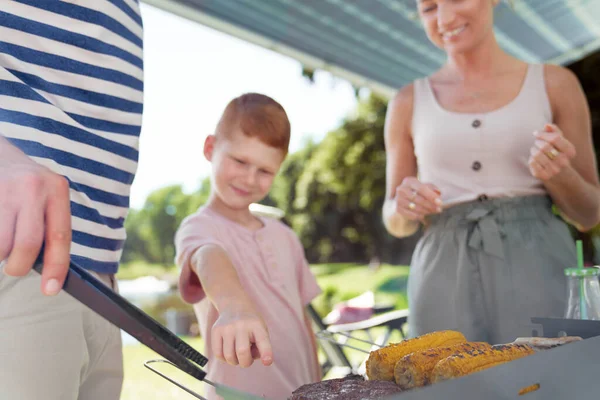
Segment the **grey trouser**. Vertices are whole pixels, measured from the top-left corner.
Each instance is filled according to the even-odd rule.
[[[121,331],[63,291],[53,298],[42,295],[40,275],[35,271],[22,278],[6,277],[0,264],[0,400],[119,400],[123,378]],[[113,276],[96,275],[106,284],[116,289]]]
[[[417,244],[412,260],[408,287],[410,312],[409,323],[410,336],[414,336],[437,330],[450,329],[463,332],[468,340],[489,342],[493,344],[510,342],[521,336],[532,336],[531,317],[563,317],[566,298],[566,282],[563,269],[576,266],[575,245],[566,224],[551,212],[551,200],[543,195],[470,202],[452,207],[429,219],[424,235]]]

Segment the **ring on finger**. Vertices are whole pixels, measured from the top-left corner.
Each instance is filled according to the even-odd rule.
[[[411,210],[415,210],[416,208],[416,204],[414,202],[410,202],[408,205],[408,208]]]
[[[555,159],[560,153],[556,148],[552,148],[547,154],[548,158],[551,160]]]
[[[415,197],[416,199],[417,194],[418,194],[416,190],[413,190],[411,196],[411,201],[414,201]]]

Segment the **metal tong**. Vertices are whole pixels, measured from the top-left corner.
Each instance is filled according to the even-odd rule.
[[[253,399],[261,399],[254,396],[208,380],[205,371],[200,368],[207,364],[208,359],[144,312],[116,293],[90,273],[71,260],[68,273],[63,286],[63,290],[101,316],[116,326],[129,334],[164,358],[160,359],[147,361],[144,366],[182,389],[191,395],[202,400],[206,399],[153,368],[149,364],[161,362],[169,364],[190,375],[214,387],[217,393],[226,400]],[[43,249],[33,269],[41,274]]]

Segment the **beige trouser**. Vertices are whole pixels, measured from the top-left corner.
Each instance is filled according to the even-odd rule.
[[[119,400],[123,378],[121,331],[63,291],[53,298],[42,295],[40,275],[35,271],[22,278],[9,277],[4,274],[0,264],[0,400]],[[112,276],[100,275],[102,281],[115,289]]]

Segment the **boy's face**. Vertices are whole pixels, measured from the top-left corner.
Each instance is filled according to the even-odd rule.
[[[282,150],[269,146],[258,139],[249,137],[237,131],[230,133],[228,137],[222,136],[217,138],[211,134],[205,141],[204,152],[207,159],[212,163],[213,189],[218,198],[229,207],[235,209],[245,209],[252,203],[262,200],[268,193],[275,177],[281,165],[285,158],[285,154]]]

